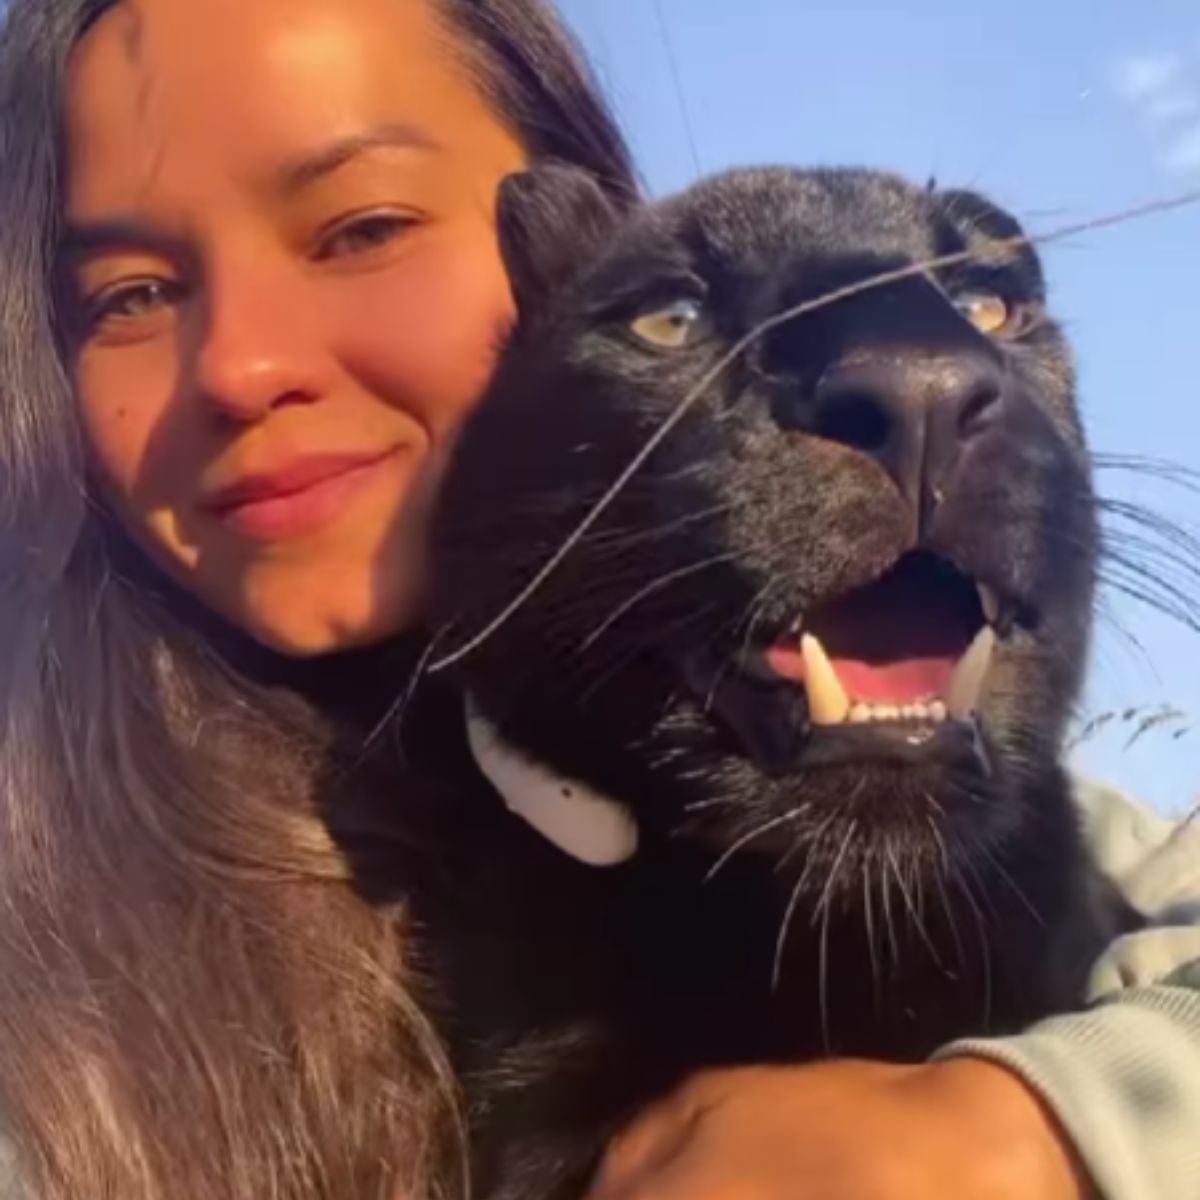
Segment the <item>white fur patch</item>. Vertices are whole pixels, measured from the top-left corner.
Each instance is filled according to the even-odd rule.
[[[469,746],[483,774],[491,782],[508,808],[566,854],[592,867],[613,867],[633,859],[639,843],[638,827],[628,807],[580,782],[558,775],[544,765],[533,761],[504,741],[491,723],[480,714],[469,698],[465,709]]]

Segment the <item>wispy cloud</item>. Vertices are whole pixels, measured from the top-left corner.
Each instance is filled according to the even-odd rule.
[[[1180,54],[1156,54],[1152,55],[1130,55],[1117,63],[1114,72],[1114,81],[1118,90],[1129,99],[1136,101],[1159,95],[1178,86],[1184,77],[1184,60]]]
[[[1148,97],[1144,105],[1145,114],[1153,121],[1161,123],[1200,118],[1200,95],[1181,87],[1179,89]]]
[[[1165,158],[1166,165],[1176,170],[1200,174],[1200,121],[1193,127],[1177,138],[1168,151]]]
[[[1193,62],[1178,52],[1130,54],[1113,65],[1112,82],[1114,90],[1136,109],[1148,126],[1157,148],[1160,164],[1172,172],[1200,173],[1200,56]]]

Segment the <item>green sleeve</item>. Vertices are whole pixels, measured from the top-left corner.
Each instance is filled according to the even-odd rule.
[[[1149,927],[1115,941],[1093,971],[1087,1008],[1043,1021],[1016,1037],[956,1042],[935,1057],[978,1056],[1012,1069],[1046,1101],[1075,1147],[1103,1200],[1196,1200],[1200,1195],[1200,821],[1166,822],[1112,791],[1083,787],[1080,805],[1095,855],[1150,920]]]

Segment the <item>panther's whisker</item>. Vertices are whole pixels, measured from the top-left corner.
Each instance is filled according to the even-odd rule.
[[[782,921],[776,944],[772,974],[772,992],[777,991],[781,978],[783,957],[790,925],[800,898],[804,894],[810,875],[817,861],[817,850],[823,843],[826,832],[839,815],[835,812],[830,812],[820,823],[812,835],[809,856],[792,890]],[[777,866],[777,870],[789,859],[796,847],[794,846]]]
[[[882,978],[876,943],[876,935],[873,904],[873,892],[872,885],[874,878],[872,873],[870,859],[874,858],[874,847],[867,843],[867,861],[862,865],[861,874],[863,893],[863,905],[865,932],[871,970],[872,992],[876,1005],[881,999]]]
[[[884,849],[880,851],[881,862],[880,883],[881,898],[884,910],[885,924],[888,936],[888,944],[893,966],[899,962],[900,952],[900,943],[896,919],[892,903],[892,891],[887,863],[886,844]]]
[[[598,662],[590,686],[583,688],[579,697],[580,704],[584,705],[591,699],[625,666],[636,659],[649,648],[649,644],[643,641],[631,640],[620,654],[614,654],[612,658]],[[699,621],[706,620],[715,606],[708,604],[694,611],[682,614],[656,630],[655,644]]]
[[[416,694],[417,690],[440,641],[452,631],[452,625],[446,624],[432,635],[413,668],[408,680],[377,722],[365,736],[355,760],[360,767],[380,739],[386,732],[390,731],[398,746],[404,718]]]
[[[809,878],[816,867],[819,849],[823,844],[828,829],[840,816],[835,810],[826,816],[809,839],[809,857],[794,885],[775,942],[775,957],[772,969],[772,991],[778,991],[784,965],[784,954],[787,947],[787,936],[800,899],[809,883]],[[793,845],[776,866],[776,872],[790,859],[797,847]]]
[[[754,635],[759,625],[765,616],[765,608],[767,599],[778,583],[775,579],[771,579],[752,597],[745,607],[746,619],[746,628],[741,647],[743,653],[747,653],[752,646]]]
[[[933,816],[929,814],[927,821],[933,843],[937,848],[939,857],[934,869],[934,877],[940,896],[942,909],[949,927],[960,969],[964,972],[968,969],[965,948],[954,913],[947,887],[951,873],[951,861],[946,839]],[[940,808],[932,795],[927,795],[927,799],[933,804]]]
[[[988,846],[981,844],[979,849],[992,868],[1039,925],[1044,925],[1045,918],[1011,876],[1007,870],[1000,862],[992,850]]]
[[[1160,480],[1196,493],[1200,493],[1200,471],[1169,460],[1133,455],[1120,455],[1109,453],[1095,453],[1091,456],[1096,470],[1133,473]]]
[[[983,975],[984,998],[983,1029],[990,1029],[992,1019],[993,991],[992,966],[987,923],[968,879],[964,878],[961,881],[963,896],[975,919],[978,936],[978,946]],[[971,875],[980,883],[979,879],[969,855],[962,855],[962,859]],[[984,887],[982,893],[986,903],[987,891]]]
[[[780,931],[776,943],[772,972],[771,989],[773,993],[778,991],[782,975],[782,964],[785,951],[788,932],[801,896],[805,880],[802,873],[793,886],[781,923]]]
[[[823,1043],[828,1051],[832,1049],[830,1033],[828,1002],[828,940],[833,893],[844,862],[858,828],[859,821],[855,817],[849,823],[838,852],[831,867],[816,911],[822,915],[818,955],[818,979],[820,1019]]]
[[[706,692],[702,708],[705,715],[710,715],[715,706],[717,695],[720,689],[721,685],[734,669],[735,664],[731,657],[723,657],[713,676]]]
[[[718,874],[736,855],[739,851],[770,831],[794,820],[803,812],[800,807],[792,809],[778,817],[756,827],[750,832],[737,840],[724,852],[704,877],[703,882],[708,885]]]
[[[822,1044],[827,1054],[832,1054],[833,1050],[830,1027],[828,1001],[829,959],[829,931],[832,913],[827,905],[818,910],[822,912],[818,951],[818,998]]]
[[[920,909],[919,898],[915,900],[905,879],[901,863],[894,854],[892,842],[887,842],[886,858],[892,869],[901,896],[910,919],[911,927],[915,930],[931,956],[932,961],[941,969],[942,963],[938,951],[927,929]]]
[[[625,530],[604,529],[595,533],[591,542],[593,546],[611,543],[612,550],[624,552],[633,547],[668,536],[692,525],[710,520],[736,508],[737,501],[728,501],[691,513],[662,524],[641,529]]]
[[[718,807],[738,808],[737,802],[728,797],[719,796],[705,800],[692,802],[684,805],[684,811],[689,812],[702,811]]]
[[[677,569],[659,577],[644,586],[616,608],[607,618],[580,643],[579,653],[585,653],[616,623],[642,601],[676,582],[733,560],[735,556],[729,551]]]

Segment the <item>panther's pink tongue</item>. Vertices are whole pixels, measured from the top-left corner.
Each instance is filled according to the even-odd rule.
[[[859,659],[830,657],[818,637],[805,633],[797,646],[779,642],[766,651],[767,664],[782,677],[803,686],[807,697],[810,719],[814,725],[835,725],[858,720],[909,718],[935,717],[965,719],[975,711],[996,644],[995,632],[985,624],[958,659],[944,655],[901,657],[883,663],[869,663]]]
[[[953,655],[907,658],[887,663],[871,663],[849,658],[831,657],[828,661],[850,700],[869,704],[902,706],[929,700],[943,695],[949,687],[957,661]],[[778,675],[804,686],[806,679],[806,663],[799,646],[777,644],[767,651],[767,662]]]
[[[811,724],[823,726],[871,721],[967,719],[976,711],[997,639],[992,624],[997,606],[992,595],[940,560],[919,552],[904,557],[878,580],[809,609],[766,653],[766,664],[775,675],[804,688]]]

